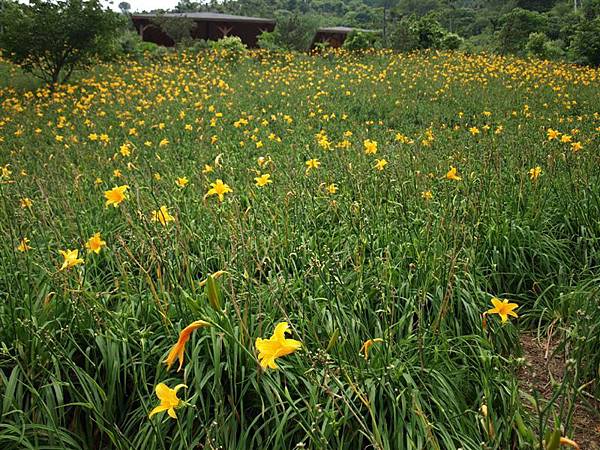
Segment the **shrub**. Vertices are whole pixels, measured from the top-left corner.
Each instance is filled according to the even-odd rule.
[[[282,48],[277,44],[276,40],[276,36],[274,32],[263,31],[258,37],[258,44],[259,48],[272,51],[281,50]]]
[[[464,39],[455,33],[446,33],[442,39],[440,44],[440,48],[447,50],[457,50],[463,45]]]
[[[54,3],[37,0],[32,0],[27,4],[7,3],[0,19],[0,24],[3,28],[3,32],[0,36],[0,44],[4,50],[5,56],[21,66],[24,70],[52,85],[68,80],[74,70],[90,66],[100,58],[108,58],[114,55],[116,47],[116,31],[120,24],[120,20],[117,14],[104,9],[98,0],[62,0]]]
[[[204,39],[195,39],[192,44],[190,48],[192,51],[199,52],[204,51],[210,48],[210,46],[209,41],[208,41]]]
[[[535,56],[541,58],[545,58],[545,46],[548,40],[547,36],[543,33],[538,32],[530,33],[527,43],[525,47],[527,54],[531,56]]]
[[[565,56],[565,45],[564,41],[559,39],[555,40],[548,40],[544,45],[544,53],[546,58],[552,60],[563,59]]]
[[[277,45],[284,49],[291,50],[304,51],[308,50],[317,29],[317,23],[309,17],[296,15],[285,15],[277,19],[277,24],[274,31],[274,40]]]
[[[433,15],[429,15],[416,19],[413,17],[401,20],[391,34],[391,44],[394,49],[405,51],[410,51],[418,49],[455,49],[459,48],[463,41],[461,37],[444,29]]]
[[[593,20],[585,20],[579,25],[570,45],[569,51],[573,60],[578,63],[596,66],[600,66],[600,17]]]
[[[409,19],[402,19],[393,30],[390,36],[390,43],[393,48],[400,51],[411,51],[419,48],[419,38],[415,29],[413,29],[412,24],[413,20]]]
[[[530,34],[532,33],[545,31],[546,21],[546,17],[538,13],[518,8],[516,8],[502,17],[502,26],[498,34],[498,49],[503,53],[511,53],[518,54],[523,53],[527,44]]]
[[[368,32],[357,31],[353,31],[349,35],[344,42],[343,47],[348,50],[355,51],[364,50],[375,47],[377,43],[378,36],[376,33]]]
[[[227,36],[217,41],[213,41],[208,45],[214,50],[225,50],[229,52],[236,53],[241,53],[247,50],[247,47],[243,43],[240,37],[236,36]]]
[[[152,20],[153,23],[160,28],[172,39],[174,44],[177,45],[183,41],[191,39],[192,30],[195,28],[196,24],[193,20],[187,17],[168,17],[159,15]]]
[[[545,59],[560,59],[564,57],[565,53],[563,49],[564,47],[564,42],[560,40],[551,40],[543,33],[531,33],[526,46],[527,55]]]
[[[443,39],[447,32],[441,25],[432,15],[428,15],[421,18],[415,22],[412,25],[419,39],[419,48],[423,49],[436,48],[440,48]]]
[[[134,31],[127,30],[120,35],[118,39],[119,48],[121,53],[127,56],[127,58],[139,60],[147,57],[160,56],[167,48],[159,46],[155,43],[142,41],[141,37]]]

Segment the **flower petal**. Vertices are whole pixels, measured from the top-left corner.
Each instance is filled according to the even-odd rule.
[[[150,418],[156,414],[166,410],[169,409],[169,406],[166,406],[160,405],[154,408],[153,408],[149,414],[149,418]]]

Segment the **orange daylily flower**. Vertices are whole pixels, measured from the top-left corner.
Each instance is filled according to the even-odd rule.
[[[198,320],[191,323],[180,332],[177,343],[173,346],[164,362],[167,364],[167,368],[169,371],[176,359],[179,359],[179,365],[178,372],[182,368],[184,361],[184,356],[185,346],[188,340],[190,339],[192,332],[199,328],[211,326],[212,324],[203,320]]]

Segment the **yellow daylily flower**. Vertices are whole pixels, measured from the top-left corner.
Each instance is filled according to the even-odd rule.
[[[60,269],[61,271],[67,268],[70,268],[80,264],[84,263],[84,259],[78,258],[79,254],[78,248],[74,250],[60,250],[59,253],[64,257],[64,261]]]
[[[160,401],[160,405],[154,408],[149,414],[149,418],[156,414],[166,410],[169,416],[174,419],[178,419],[174,409],[180,407],[183,403],[183,401],[177,397],[178,390],[182,388],[187,388],[186,384],[178,384],[173,390],[163,383],[159,383],[155,389],[156,394]]]
[[[114,187],[113,189],[103,192],[106,199],[106,207],[111,206],[118,207],[120,203],[127,199],[126,192],[129,187],[128,185],[121,185],[123,186]]]
[[[495,297],[490,300],[494,307],[486,311],[487,314],[497,314],[501,317],[502,323],[508,322],[508,316],[518,317],[518,316],[514,309],[518,308],[518,304],[514,303],[509,303],[509,300],[506,299],[502,300]]]
[[[106,246],[106,241],[102,240],[99,232],[97,232],[87,241],[85,245],[88,250],[88,252],[93,252],[97,254],[99,254],[102,249],[102,248]]]
[[[532,168],[528,171],[531,181],[536,181],[539,176],[542,172],[542,170],[540,166],[535,166],[537,167]]]
[[[374,168],[379,171],[383,171],[388,162],[386,159],[377,159]]]
[[[457,174],[457,168],[453,166],[451,166],[449,171],[447,172],[446,177],[448,180],[459,181],[463,179]]]
[[[231,188],[220,179],[217,179],[215,183],[211,183],[211,189],[206,193],[204,197],[205,199],[209,196],[213,195],[217,195],[221,203],[224,199],[224,195],[227,193],[234,192]]]
[[[28,245],[30,241],[27,237],[23,237],[20,241],[19,245],[17,246],[17,250],[21,252],[25,252],[31,249],[32,248]]]
[[[153,210],[151,213],[151,222],[160,222],[164,227],[168,223],[174,221],[175,219],[169,212],[167,207],[164,205],[162,205],[159,210]]]
[[[258,358],[262,368],[268,368],[277,369],[278,367],[275,362],[275,359],[288,355],[299,349],[303,345],[299,341],[292,339],[287,339],[284,334],[289,331],[290,328],[287,322],[280,322],[276,327],[274,333],[270,339],[256,338],[255,345],[259,353]]]
[[[178,177],[175,182],[178,187],[183,188],[189,183],[189,179],[186,177]]]
[[[310,170],[314,169],[318,169],[321,164],[319,160],[314,158],[312,159],[310,159],[305,162],[306,168],[306,169],[305,173],[308,174]]]
[[[377,141],[376,141],[368,139],[363,141],[364,150],[365,154],[373,154],[377,153],[378,145]]]

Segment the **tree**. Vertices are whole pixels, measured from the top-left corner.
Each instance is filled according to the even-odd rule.
[[[0,36],[0,45],[4,50],[3,54],[26,71],[52,85],[68,80],[74,70],[90,66],[100,58],[107,57],[113,50],[115,32],[120,23],[117,14],[102,8],[99,0],[60,0],[52,3],[39,0],[30,0],[29,4],[8,3],[0,20],[4,32]]]
[[[600,66],[600,17],[593,20],[586,20],[581,23],[576,32],[572,40],[569,50],[572,54],[576,62],[596,66]]]
[[[549,11],[555,4],[555,0],[516,0],[515,6],[519,8],[541,12]]]
[[[174,11],[179,13],[192,12],[196,12],[200,10],[200,4],[192,1],[190,0],[180,0],[177,4],[174,9]]]
[[[197,24],[193,19],[186,17],[174,17],[163,15],[159,15],[152,20],[152,21],[156,26],[160,28],[172,39],[175,44],[178,44],[183,41],[191,39],[193,29],[195,28]]]
[[[307,16],[300,16],[295,14],[293,15],[286,15],[278,18],[274,32],[275,38],[275,42],[281,47],[290,50],[304,51],[308,49],[317,29],[317,25],[314,19]]]
[[[502,27],[498,35],[498,43],[500,51],[507,53],[513,53],[518,54],[524,52],[530,33],[541,32],[545,32],[547,21],[546,17],[539,13],[519,8],[516,8],[502,17]]]
[[[120,2],[118,5],[119,8],[122,13],[126,15],[128,14],[131,8],[131,5],[127,2]]]

